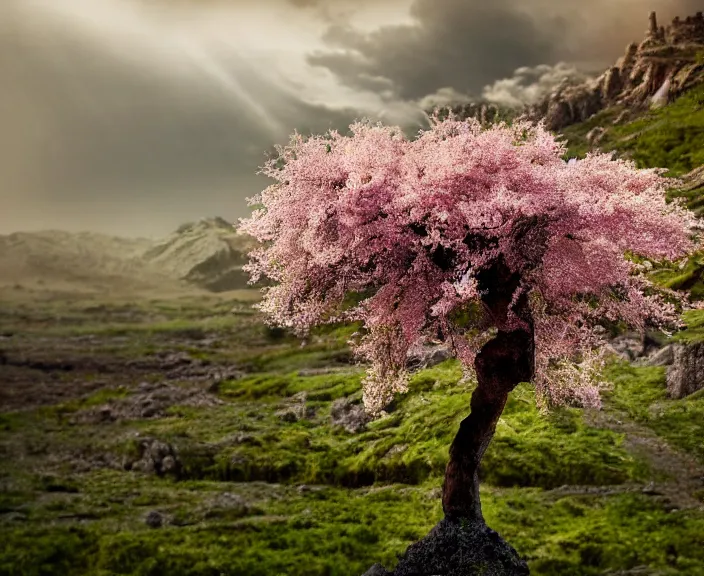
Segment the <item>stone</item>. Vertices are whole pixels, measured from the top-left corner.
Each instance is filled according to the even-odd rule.
[[[365,572],[362,576],[392,576],[392,573],[388,572],[381,564],[374,564],[370,569]]]
[[[306,406],[307,397],[307,393],[305,392],[300,392],[288,399],[283,408],[275,412],[275,415],[284,422],[292,423],[305,419],[309,419],[315,416],[315,408]]]
[[[104,422],[117,422],[162,417],[166,415],[169,408],[176,405],[196,407],[211,407],[221,405],[223,401],[204,390],[199,386],[179,386],[164,382],[141,382],[134,392],[123,398],[115,398],[103,405],[78,411],[72,419],[77,423],[97,424]]]
[[[673,345],[669,345],[664,348],[655,352],[655,353],[648,357],[645,363],[649,366],[662,366],[671,365],[674,360]]]
[[[618,336],[613,339],[608,346],[613,351],[620,357],[628,361],[632,361],[642,356],[644,352],[644,337],[638,334],[629,332]]]
[[[667,391],[671,398],[679,399],[688,396],[704,388],[704,342],[695,342],[697,343],[679,344],[673,345],[673,360],[667,371]]]
[[[161,466],[161,470],[163,474],[175,473],[177,470],[177,462],[175,458],[171,455],[167,455],[162,459]]]
[[[613,66],[605,73],[602,88],[602,94],[605,99],[612,100],[621,90],[623,86],[619,67]]]
[[[331,406],[330,415],[331,424],[335,426],[340,426],[350,433],[358,433],[365,429],[367,423],[371,421],[371,417],[365,410],[361,403],[356,403],[349,398],[341,398],[334,401]]]
[[[157,528],[161,527],[164,523],[164,518],[162,514],[158,511],[152,510],[146,515],[145,520],[146,525],[152,528]]]
[[[591,130],[586,134],[586,138],[587,142],[591,145],[595,145],[599,143],[603,138],[607,130],[599,125]]]
[[[160,476],[167,475],[172,475],[178,477],[181,471],[181,464],[176,450],[171,444],[149,437],[142,437],[137,443],[137,453],[130,457],[126,457],[123,463],[123,469],[128,470],[137,471],[145,473],[153,473]]]
[[[276,416],[282,421],[288,423],[292,423],[296,422],[301,419],[302,414],[300,410],[296,408],[288,408],[275,412],[275,416]]]
[[[327,488],[323,485],[314,486],[310,485],[302,484],[297,487],[297,491],[301,494],[310,493],[315,493],[323,491]]]
[[[624,110],[613,120],[612,124],[615,125],[621,124],[623,122],[629,117],[629,110]]]

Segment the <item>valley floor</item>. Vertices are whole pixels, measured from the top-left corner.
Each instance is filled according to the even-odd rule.
[[[33,299],[4,292],[0,306],[0,576],[74,575],[265,576],[358,576],[376,561],[392,568],[397,556],[441,519],[439,488],[451,438],[468,408],[472,386],[454,360],[414,373],[410,393],[397,399],[387,416],[368,423],[359,407],[362,368],[352,363],[346,343],[353,326],[318,332],[305,344],[264,326],[250,308],[251,296],[244,293],[221,297],[185,296],[167,300]],[[530,386],[520,386],[512,395],[484,463],[482,495],[487,522],[526,557],[534,575],[704,575],[704,393],[679,401],[665,396],[663,369],[616,363],[608,369],[613,386],[600,413],[563,408],[544,416],[537,412]]]

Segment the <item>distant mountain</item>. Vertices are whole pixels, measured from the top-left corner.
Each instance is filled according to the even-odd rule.
[[[158,242],[143,253],[143,258],[153,267],[168,275],[215,292],[246,288],[249,275],[242,271],[242,266],[248,261],[247,254],[258,244],[251,237],[237,234],[232,224],[221,218],[214,217],[183,225],[168,237]]]
[[[139,287],[160,281],[160,277],[152,278],[153,274],[146,274],[140,256],[150,244],[150,240],[117,238],[97,233],[74,233],[51,230],[38,232],[20,232],[0,237],[0,285],[43,286],[61,290],[103,290]]]
[[[257,244],[251,237],[237,234],[232,224],[218,217],[202,219],[196,222],[183,225],[166,238],[159,240],[118,238],[97,233],[74,233],[59,231],[23,232],[0,236],[0,286],[43,287],[64,290],[113,291],[168,286],[196,287],[216,292],[247,288],[248,275],[242,271],[242,265],[248,261],[247,253]]]

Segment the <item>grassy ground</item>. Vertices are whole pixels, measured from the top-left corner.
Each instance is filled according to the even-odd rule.
[[[52,299],[31,304],[5,298],[0,304],[3,389],[0,422],[0,575],[33,575],[359,575],[376,561],[391,567],[407,545],[425,534],[441,516],[439,491],[449,443],[468,406],[473,382],[463,382],[460,367],[452,360],[414,374],[409,394],[398,398],[389,414],[354,434],[332,424],[331,407],[338,398],[358,402],[361,368],[351,363],[345,342],[353,328],[320,331],[306,345],[264,327],[250,309],[246,293],[228,298],[106,302]],[[487,521],[525,556],[535,575],[598,575],[642,567],[645,574],[704,574],[704,484],[679,479],[685,462],[691,474],[702,473],[704,397],[675,401],[665,398],[662,370],[620,364],[612,367],[613,388],[603,414],[564,409],[543,416],[536,411],[530,386],[520,386],[512,395],[484,462],[482,495]],[[142,442],[156,440],[175,452],[179,468],[159,471],[134,465]]]

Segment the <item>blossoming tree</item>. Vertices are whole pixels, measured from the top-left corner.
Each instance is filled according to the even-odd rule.
[[[565,146],[542,127],[521,120],[484,129],[476,121],[438,120],[411,141],[397,128],[361,123],[352,124],[350,137],[335,132],[306,139],[297,134],[262,170],[276,182],[249,202],[258,206],[239,228],[263,243],[250,257],[248,268],[254,282],[263,275],[274,281],[259,305],[272,322],[304,335],[313,325],[343,321],[362,321],[362,338],[354,343],[357,353],[370,364],[363,386],[365,407],[378,414],[397,392],[405,392],[407,351],[431,339],[447,342],[462,363],[476,372],[477,385],[472,395],[470,414],[462,421],[451,448],[441,497],[446,518],[482,521],[477,470],[511,390],[521,382],[533,382],[543,405],[577,402],[591,407],[599,404],[600,322],[622,321],[633,327],[665,326],[676,320],[675,306],[650,284],[627,253],[675,260],[693,248],[690,233],[694,217],[677,203],[665,203],[665,181],[659,170],[637,170],[633,164],[602,153],[564,162]],[[349,293],[359,295],[351,305]]]

